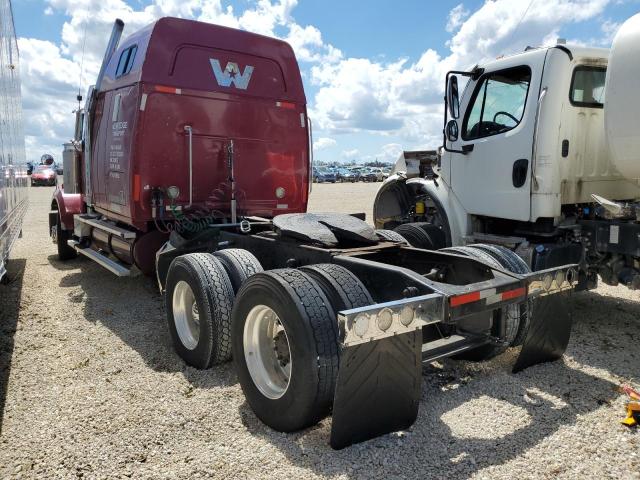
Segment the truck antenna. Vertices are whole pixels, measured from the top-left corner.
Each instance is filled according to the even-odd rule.
[[[76,99],[78,102],[78,111],[81,108],[82,96],[81,92],[82,84],[83,71],[86,41],[87,28],[88,24],[87,20],[85,18],[85,23],[83,37],[82,51],[80,69],[78,92]]]
[[[530,8],[534,2],[536,0],[530,0],[529,4],[528,5],[520,19],[516,25],[515,29],[513,31],[508,38],[508,40],[507,45],[511,43],[511,41],[517,32],[522,23],[526,16]]]

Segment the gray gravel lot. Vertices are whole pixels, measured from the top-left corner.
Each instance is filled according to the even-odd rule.
[[[477,364],[447,360],[425,368],[419,417],[410,431],[389,435],[336,452],[327,446],[331,419],[296,435],[273,432],[258,421],[246,403],[230,363],[204,372],[189,368],[172,352],[161,301],[152,279],[118,279],[85,258],[59,263],[47,234],[47,216],[52,188],[32,188],[30,214],[24,226],[24,236],[15,247],[10,268],[11,284],[0,287],[0,412],[0,478],[105,477],[168,478],[493,478],[640,478],[640,436],[620,425],[625,398],[615,388],[625,381],[640,387],[640,293],[609,287],[574,295],[575,327],[565,359],[511,375],[509,368],[516,352],[509,352],[491,362]],[[370,211],[377,184],[314,185],[310,209],[317,211]]]

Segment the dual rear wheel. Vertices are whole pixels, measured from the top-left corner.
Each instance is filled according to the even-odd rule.
[[[364,286],[351,272],[335,264],[315,265],[298,269],[283,269],[263,272],[257,259],[247,251],[223,250],[214,254],[198,253],[180,256],[173,261],[169,270],[166,287],[166,303],[169,328],[176,351],[189,364],[197,368],[206,368],[233,358],[241,387],[254,412],[266,424],[279,431],[294,431],[313,425],[329,413],[333,401],[340,356],[336,315],[338,311],[372,304],[373,300]]]

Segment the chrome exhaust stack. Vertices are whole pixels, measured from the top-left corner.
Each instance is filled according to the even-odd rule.
[[[120,19],[116,19],[112,31],[102,63],[95,84],[95,92],[99,92],[100,90],[105,71],[107,66],[118,47],[122,34],[124,26],[124,22]]]

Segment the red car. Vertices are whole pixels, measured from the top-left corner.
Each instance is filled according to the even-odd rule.
[[[42,185],[55,186],[57,181],[57,175],[55,171],[52,166],[46,165],[39,165],[35,167],[31,176],[31,186]]]

